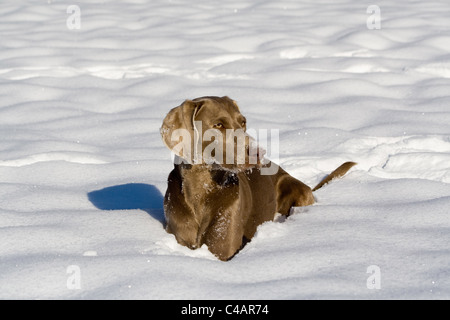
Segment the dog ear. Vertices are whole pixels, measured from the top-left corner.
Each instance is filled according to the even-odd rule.
[[[203,101],[198,101],[186,100],[179,106],[171,109],[163,121],[160,131],[163,140],[167,147],[178,156],[186,160],[190,163],[192,163],[194,146],[194,118],[200,108],[203,104]]]

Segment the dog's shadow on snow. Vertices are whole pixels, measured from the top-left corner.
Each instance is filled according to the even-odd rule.
[[[113,186],[90,192],[87,195],[90,202],[99,209],[104,210],[128,210],[139,209],[148,213],[149,215],[163,224],[165,223],[163,205],[163,197],[159,190],[153,185],[137,183],[130,183],[121,185]]]

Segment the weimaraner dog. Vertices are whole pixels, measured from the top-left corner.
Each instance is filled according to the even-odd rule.
[[[276,213],[288,216],[292,207],[313,205],[314,201],[313,192],[335,178],[343,176],[356,162],[346,162],[329,175],[313,189],[293,177],[273,162],[264,163],[259,148],[253,148],[249,136],[244,136],[243,150],[245,150],[245,159],[241,157],[241,161],[233,154],[231,159],[227,151],[227,164],[219,153],[230,150],[239,153],[235,135],[230,137],[230,132],[246,132],[246,120],[235,101],[227,97],[203,97],[192,100],[186,100],[179,106],[171,110],[164,119],[161,129],[161,134],[164,142],[176,155],[176,163],[168,178],[168,187],[165,195],[164,206],[167,232],[174,234],[179,243],[192,249],[198,248],[205,244],[211,252],[221,260],[226,261],[231,259],[254,235],[259,225],[266,221],[273,220]],[[216,140],[204,141],[199,142],[199,138],[207,134],[209,130],[213,132]],[[272,174],[263,174],[263,170],[269,169]],[[205,156],[207,150],[212,151]],[[221,133],[223,138],[219,139]]]

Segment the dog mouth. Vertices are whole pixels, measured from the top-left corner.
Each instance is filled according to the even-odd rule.
[[[255,143],[250,143],[245,146],[245,152],[243,155],[234,153],[232,161],[228,157],[226,162],[218,161],[214,155],[208,159],[204,159],[206,164],[212,165],[213,169],[224,169],[232,172],[237,173],[249,170],[261,168],[270,162],[269,160],[265,158],[266,150]]]
[[[196,163],[211,164],[221,165],[227,168],[250,168],[260,166],[264,164],[264,157],[267,151],[259,145],[256,139],[255,139],[242,130],[237,131],[227,130],[226,134],[219,131],[215,132],[214,140],[207,139],[199,141],[199,139],[194,147]]]

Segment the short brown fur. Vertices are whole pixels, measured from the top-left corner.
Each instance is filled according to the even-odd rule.
[[[312,205],[315,201],[312,193],[333,179],[344,175],[355,163],[347,162],[334,171],[313,189],[293,177],[274,163],[261,164],[258,157],[258,165],[242,164],[231,164],[226,165],[201,163],[193,164],[192,155],[180,153],[179,156],[185,159],[184,163],[176,164],[168,179],[168,187],[165,195],[164,206],[167,232],[174,234],[179,243],[192,249],[198,248],[206,244],[209,250],[221,260],[225,261],[231,259],[254,235],[258,226],[264,222],[272,220],[277,212],[288,217],[291,207]],[[224,123],[224,129],[246,129],[245,119],[234,101],[227,97],[203,97],[192,100],[187,100],[181,105],[171,110],[166,117],[161,128],[161,133],[164,141],[171,150],[176,144],[170,140],[173,130],[183,128],[194,132],[194,121],[202,121],[204,130],[214,127],[217,119]],[[261,169],[275,165],[278,171],[272,175],[261,175]],[[184,143],[190,143],[193,151],[193,141]]]

